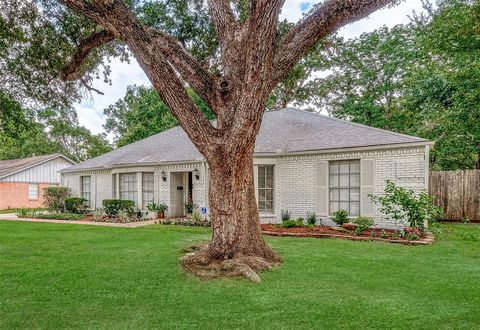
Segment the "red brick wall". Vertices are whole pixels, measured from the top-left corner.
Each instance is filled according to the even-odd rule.
[[[4,209],[13,208],[34,208],[43,207],[43,188],[50,186],[50,184],[42,183],[39,184],[39,198],[36,200],[29,200],[29,196],[28,192],[29,188],[29,183],[4,182],[0,182],[0,210]]]

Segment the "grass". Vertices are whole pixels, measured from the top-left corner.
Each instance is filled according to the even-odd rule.
[[[270,329],[313,328],[413,328],[423,329],[478,328],[480,323],[480,225],[446,225],[437,243],[431,246],[407,246],[374,242],[359,242],[329,239],[267,238],[268,242],[284,256],[284,264],[262,275],[262,283],[254,284],[242,279],[228,279],[204,282],[182,272],[177,261],[183,248],[195,242],[207,240],[210,234],[207,229],[157,225],[135,229],[2,221],[0,227],[0,329],[27,328],[56,329],[60,328],[201,329],[259,328]]]
[[[21,211],[22,210],[26,210],[29,212],[37,211],[41,211],[48,210],[45,208],[23,208],[25,209],[19,208],[13,208],[9,209],[6,209],[0,210],[0,214],[6,214],[13,213],[15,214]]]

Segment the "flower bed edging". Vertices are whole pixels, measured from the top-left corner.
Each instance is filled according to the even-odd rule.
[[[271,236],[292,237],[298,237],[309,238],[307,237],[316,238],[337,238],[350,240],[363,241],[379,241],[391,243],[397,243],[405,245],[429,245],[433,243],[435,239],[431,233],[426,233],[426,237],[422,239],[414,241],[410,240],[389,239],[385,238],[375,237],[365,237],[349,235],[343,235],[320,233],[298,233],[280,232],[262,231],[262,235],[263,234]]]

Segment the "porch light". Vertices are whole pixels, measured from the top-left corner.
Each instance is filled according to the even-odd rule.
[[[166,181],[167,177],[166,173],[163,169],[161,172],[161,177],[164,182]]]
[[[196,167],[193,171],[193,175],[195,176],[196,180],[199,180],[200,176],[200,174],[197,168]]]

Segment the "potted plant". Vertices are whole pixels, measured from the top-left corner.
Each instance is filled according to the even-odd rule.
[[[168,208],[168,207],[165,202],[159,203],[157,203],[153,200],[147,204],[148,216],[148,218],[153,219],[160,218],[164,218],[165,216],[165,212]]]
[[[189,201],[184,204],[186,214],[192,214],[193,212],[197,207],[197,205],[191,201]]]

